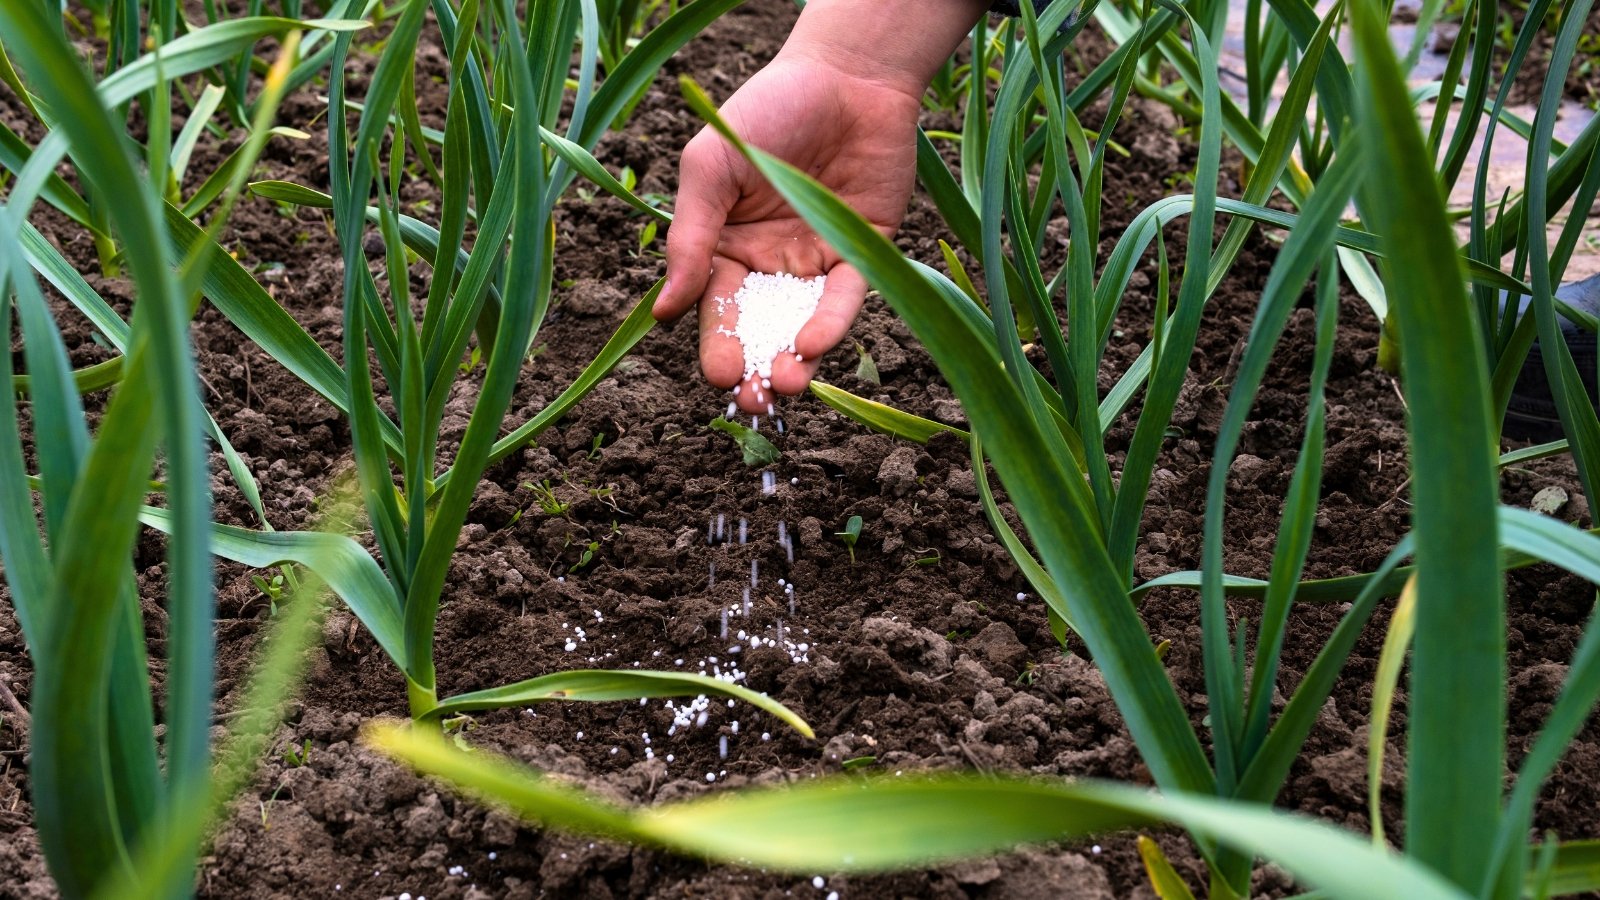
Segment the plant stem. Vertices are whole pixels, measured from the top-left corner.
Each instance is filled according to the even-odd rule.
[[[407,691],[410,715],[413,720],[420,720],[438,706],[436,687],[431,685],[425,687],[407,677]]]

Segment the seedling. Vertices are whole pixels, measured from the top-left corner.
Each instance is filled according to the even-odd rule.
[[[258,575],[251,576],[253,582],[263,595],[268,599],[271,615],[277,615],[278,603],[283,599],[285,588],[285,581],[283,573],[272,575],[270,580]]]
[[[854,549],[862,531],[863,521],[861,515],[855,515],[848,519],[842,531],[836,532],[836,536],[840,537],[847,548],[851,564],[855,564],[855,558]]]
[[[859,358],[856,373],[856,378],[874,385],[881,385],[881,379],[873,357],[863,344],[857,343],[855,347]]]
[[[524,483],[523,487],[532,492],[536,503],[543,512],[551,516],[566,517],[570,509],[570,503],[557,498],[550,480],[546,479],[538,484]]]
[[[453,743],[460,749],[464,751],[471,751],[471,747],[465,741],[465,734],[476,730],[478,726],[476,721],[472,716],[464,714],[443,719],[440,723],[443,734],[450,737]]]
[[[748,466],[755,467],[769,465],[778,462],[782,453],[766,438],[753,429],[723,417],[718,417],[708,424],[710,428],[731,435],[742,450],[744,463]]]
[[[585,545],[578,561],[568,569],[568,574],[574,573],[588,566],[593,560],[596,553],[600,547],[600,541],[590,541]]]
[[[312,744],[311,740],[307,737],[301,746],[289,745],[283,752],[282,757],[288,766],[297,768],[305,765],[310,761]]]
[[[260,821],[261,825],[264,830],[269,830],[270,826],[269,821],[270,811],[284,787],[281,783],[274,790],[270,796],[264,801],[258,801],[260,813]]]
[[[638,241],[638,249],[642,252],[655,252],[649,249],[656,239],[659,224],[658,220],[650,219],[644,226],[641,231]]]

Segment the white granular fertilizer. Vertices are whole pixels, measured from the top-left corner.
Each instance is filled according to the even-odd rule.
[[[730,302],[738,310],[735,328],[719,326],[718,331],[741,341],[744,354],[744,380],[758,375],[761,379],[770,379],[773,361],[782,352],[794,352],[796,335],[816,311],[824,288],[825,276],[807,279],[781,272],[774,274],[750,272],[733,298],[717,298],[719,314],[725,313]]]

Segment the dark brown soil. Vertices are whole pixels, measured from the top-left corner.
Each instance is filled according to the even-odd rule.
[[[921,447],[866,433],[809,397],[784,404],[785,436],[761,425],[784,451],[772,497],[724,436],[706,429],[727,398],[698,380],[692,325],[659,329],[572,415],[482,481],[444,598],[437,653],[442,692],[474,690],[569,667],[740,667],[750,687],[769,692],[815,725],[818,740],[803,740],[766,716],[713,703],[707,725],[668,733],[674,714],[663,704],[552,705],[480,715],[468,738],[626,802],[651,803],[735,786],[809,779],[866,756],[881,773],[952,767],[1147,782],[1148,776],[1092,663],[1055,647],[1038,604],[985,523],[965,447],[951,439]],[[751,897],[1150,897],[1131,835],[1032,850],[988,861],[880,877],[792,877],[752,872],[526,828],[391,765],[355,742],[363,722],[405,713],[403,678],[347,613],[334,611],[312,656],[307,685],[277,739],[277,750],[310,742],[309,761],[293,766],[275,751],[216,839],[200,883],[203,897]],[[1346,298],[1328,395],[1328,468],[1308,578],[1373,570],[1407,527],[1403,409],[1391,378],[1375,370],[1376,323],[1354,294]],[[349,462],[349,434],[336,414],[207,308],[194,330],[212,411],[257,473],[274,528],[302,527]],[[1136,568],[1140,580],[1196,566],[1210,448],[1275,242],[1255,236],[1212,304],[1153,488]],[[513,406],[513,420],[529,418],[572,379],[662,270],[657,254],[637,251],[641,220],[619,202],[573,196],[562,203],[557,279],[564,283]],[[598,154],[609,167],[632,166],[646,191],[673,192],[677,151],[698,126],[670,85],[685,71],[722,99],[778,48],[794,12],[783,0],[757,0],[726,17],[670,64],[623,134],[606,137]],[[1311,351],[1310,311],[1300,309],[1283,340],[1231,474],[1228,571],[1264,577],[1302,428]],[[337,356],[340,330],[338,251],[321,214],[253,201],[239,208],[227,239],[289,311]],[[1545,567],[1510,576],[1513,764],[1547,711],[1593,600],[1592,587]],[[1372,675],[1382,637],[1382,615],[1356,649],[1279,802],[1354,829],[1366,829],[1364,751]],[[932,418],[962,424],[961,410],[908,330],[873,298],[851,335],[874,355],[882,386],[858,381],[849,344],[825,361],[824,379]],[[1165,110],[1136,101],[1116,137],[1135,152],[1107,171],[1106,245],[1194,159]],[[24,731],[0,708],[0,898],[54,896],[30,823]],[[219,567],[220,706],[230,705],[269,611],[245,570]],[[1173,641],[1166,665],[1197,722],[1206,713],[1196,602],[1189,592],[1151,595],[1142,609],[1153,638]],[[1600,833],[1594,780],[1600,736],[1590,727],[1548,787],[1537,825],[1574,838]],[[1111,345],[1107,380],[1133,361],[1147,337],[1156,279],[1151,266],[1136,275]],[[718,636],[720,607],[738,603],[752,560],[761,564],[751,617],[729,627],[808,644],[804,662],[771,646],[734,655]],[[1292,619],[1283,688],[1289,691],[1339,617],[1340,609],[1300,607]],[[1506,473],[1505,499],[1522,504],[1549,483],[1571,489],[1568,521],[1591,519],[1568,464],[1553,460]],[[325,185],[323,137],[272,145],[265,166],[270,177]],[[906,252],[937,266],[940,223],[930,204],[918,197],[899,240]],[[0,666],[26,704],[29,666],[10,607],[0,603]],[[85,273],[96,269],[91,246],[48,215],[40,224]],[[748,520],[750,542],[706,546],[708,519]],[[138,553],[148,601],[160,598],[161,547],[152,539]],[[236,488],[216,478],[219,518],[255,525]],[[1200,864],[1180,835],[1159,838],[1192,884],[1200,884]],[[283,121],[306,125],[322,110],[310,90],[286,104]],[[865,521],[854,565],[833,534],[851,514]],[[76,364],[100,358],[86,325],[66,328]],[[1260,895],[1293,893],[1291,880],[1270,866],[1256,875]],[[547,482],[569,511],[543,513],[528,486]],[[159,680],[164,633],[153,604],[148,627]],[[443,423],[445,453],[465,428],[465,404]],[[1109,436],[1115,471],[1133,429],[1125,420]],[[1404,739],[1403,694],[1390,742],[1394,774]],[[1399,781],[1389,784],[1387,825],[1398,834]],[[796,540],[793,564],[775,542],[780,522]],[[794,613],[776,586],[779,578],[798,587]],[[110,297],[125,296],[125,285],[94,281]],[[1181,253],[1183,229],[1175,223],[1167,239]],[[588,639],[565,651],[578,626]]]

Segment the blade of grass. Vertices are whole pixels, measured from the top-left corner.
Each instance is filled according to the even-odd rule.
[[[663,280],[657,282],[635,307],[596,356],[567,388],[533,418],[494,443],[488,458],[488,464],[494,464],[525,447],[586,397],[644,337],[656,324],[650,309],[664,284]],[[436,486],[443,487],[449,479],[453,468],[436,479]]]

